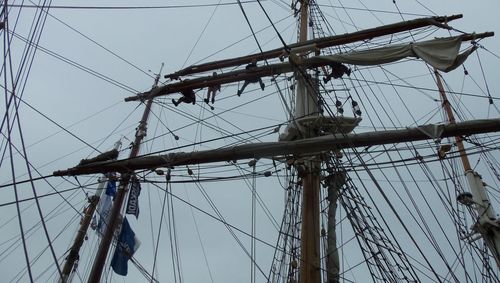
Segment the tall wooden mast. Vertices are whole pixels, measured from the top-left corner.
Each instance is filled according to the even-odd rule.
[[[85,208],[83,217],[80,223],[80,227],[74,240],[67,257],[64,265],[62,269],[62,278],[58,281],[63,283],[67,282],[71,282],[71,274],[76,267],[79,260],[79,253],[84,241],[93,216],[97,208],[98,203],[105,185],[107,182],[108,178],[104,176],[99,178],[99,183],[97,191],[94,195],[88,198],[89,205]],[[116,151],[116,156],[118,156],[118,151],[121,146],[121,141],[118,141],[114,147],[114,151]]]
[[[120,182],[108,219],[107,225],[96,255],[88,281],[90,283],[95,283],[100,282],[105,263],[113,238],[114,233],[118,224],[119,215],[127,192],[127,188],[130,182],[132,176],[132,172],[126,171],[121,173],[121,177]],[[136,130],[135,138],[129,156],[129,158],[137,157],[139,153],[141,143],[147,132],[147,123],[149,115],[150,114],[153,101],[153,96],[147,100],[141,120]],[[161,72],[163,68],[163,63],[160,71],[157,75],[152,90],[153,92],[157,87]]]
[[[455,136],[456,143],[464,169],[464,173],[468,181],[470,193],[459,194],[458,201],[465,205],[470,206],[476,210],[477,214],[476,222],[472,227],[472,232],[481,235],[486,245],[492,254],[499,268],[500,268],[500,227],[499,220],[491,203],[483,182],[480,175],[474,171],[470,164],[461,136]],[[438,70],[434,69],[437,84],[442,101],[442,105],[447,115],[449,123],[455,124],[456,122],[453,112],[442,83]],[[472,234],[467,238],[472,238]]]
[[[303,181],[303,193],[302,216],[300,266],[299,281],[302,283],[321,283],[320,260],[320,244],[319,221],[320,210],[319,205],[319,200],[320,180],[319,176],[320,170],[320,162],[317,157],[313,157],[305,163],[307,169]],[[318,115],[317,92],[311,88],[311,81],[307,82],[304,74],[297,71],[296,74],[297,85],[295,118],[306,117],[313,115]],[[299,44],[308,40],[309,0],[301,0],[300,13],[300,25]],[[313,137],[312,131],[304,128],[305,138]]]

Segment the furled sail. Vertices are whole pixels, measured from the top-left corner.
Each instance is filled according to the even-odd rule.
[[[420,42],[393,45],[374,49],[369,49],[342,54],[338,54],[313,58],[306,60],[314,62],[316,59],[356,65],[376,65],[390,63],[409,57],[419,58],[438,70],[446,72],[453,70],[462,64],[473,51],[477,49],[475,45],[460,53],[462,39],[459,35],[458,37],[453,37],[441,38]]]

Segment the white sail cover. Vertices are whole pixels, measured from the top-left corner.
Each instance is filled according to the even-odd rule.
[[[462,40],[460,36],[456,37],[440,38],[427,41],[404,44],[393,45],[380,48],[363,50],[350,53],[332,55],[330,56],[321,56],[322,59],[336,62],[357,65],[376,65],[394,62],[409,57],[420,58],[433,67],[444,72],[448,72],[460,66],[466,59],[476,48],[475,46],[459,54]]]

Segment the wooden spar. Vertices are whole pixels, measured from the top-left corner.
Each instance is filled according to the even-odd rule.
[[[449,28],[446,23],[453,20],[463,18],[462,14],[457,15],[423,18],[386,25],[370,29],[363,30],[356,32],[310,40],[306,40],[293,44],[287,46],[291,52],[301,52],[306,49],[311,50],[324,48],[346,44],[405,31],[432,25],[445,28]],[[168,78],[174,79],[181,76],[224,68],[237,66],[250,63],[255,59],[258,61],[277,58],[283,55],[284,48],[279,48],[268,51],[245,56],[190,66],[186,68],[164,76]]]
[[[270,158],[291,155],[300,156],[317,154],[323,151],[337,150],[344,148],[360,147],[432,139],[423,132],[426,128],[437,126],[435,125],[426,125],[407,129],[370,132],[355,134],[339,134],[286,142],[273,142],[250,144],[218,149],[185,153],[187,152],[172,153],[164,155],[140,157],[114,161],[98,162],[55,172],[52,174],[57,176],[90,174],[112,172],[129,172],[142,169],[155,169],[161,167],[166,167],[236,160],[254,158]],[[500,131],[500,119],[488,119],[486,120],[473,120],[454,124],[440,125],[443,131],[441,135],[431,138],[441,138],[495,132]]]
[[[139,94],[138,95],[125,98],[125,101],[134,101],[143,100],[169,94],[176,93],[187,90],[200,89],[215,85],[219,85],[242,81],[259,77],[271,76],[295,71],[297,62],[286,62],[282,63],[266,65],[250,69],[250,70],[243,69],[220,74],[216,76],[207,76],[175,83],[168,84],[150,91]],[[307,69],[330,65],[332,62],[325,57],[319,56],[309,58],[300,59],[300,67]],[[467,34],[461,36],[462,40],[464,41],[493,36],[494,32],[486,32],[479,34]],[[295,55],[290,58],[296,57]]]

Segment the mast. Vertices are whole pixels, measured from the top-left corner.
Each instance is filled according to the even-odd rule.
[[[96,255],[88,281],[90,283],[95,283],[100,282],[101,277],[104,266],[113,238],[114,233],[118,224],[119,215],[127,192],[127,188],[130,182],[132,176],[131,171],[122,171],[120,182],[108,219],[107,225]],[[129,159],[138,156],[141,143],[147,132],[147,123],[149,115],[150,114],[153,101],[153,96],[147,100],[142,117],[136,130],[135,138],[130,152]],[[152,89],[153,92],[157,88],[159,80],[164,64],[162,63],[160,70],[155,79]]]
[[[303,178],[303,194],[302,215],[301,238],[300,267],[299,282],[304,283],[321,283],[320,260],[320,240],[319,221],[320,211],[319,204],[320,176],[320,162],[318,156],[314,156],[305,162],[306,172]],[[296,104],[295,117],[305,117],[313,115],[318,115],[317,92],[311,88],[311,81],[307,82],[303,72],[297,71],[295,74],[297,82]],[[309,0],[300,0],[300,25],[299,44],[307,41],[308,37],[308,26]],[[304,131],[307,138],[313,137],[312,131],[306,128]]]
[[[497,216],[491,203],[483,182],[480,175],[472,169],[467,154],[460,136],[455,136],[456,143],[464,169],[464,172],[469,185],[470,193],[460,194],[457,200],[462,203],[475,209],[478,216],[475,223],[472,227],[473,233],[465,238],[469,238],[475,233],[479,233],[483,238],[486,245],[490,250],[496,262],[498,267],[500,267],[500,227]],[[437,84],[442,100],[442,105],[447,115],[448,120],[451,124],[455,124],[456,122],[449,100],[447,98],[438,70],[434,69]]]
[[[74,242],[66,259],[64,266],[62,270],[62,276],[59,282],[68,282],[68,280],[75,264],[79,259],[79,251],[84,241],[85,236],[92,219],[93,213],[96,209],[99,199],[98,195],[93,195],[88,199],[89,203],[89,206],[85,208],[83,217],[81,221],[79,229],[77,235],[74,240]],[[106,181],[100,181],[98,190],[102,190],[103,186],[102,185]]]
[[[345,184],[346,180],[345,172],[338,170],[338,169],[326,177],[326,181],[328,192],[327,198],[329,203],[328,208],[327,249],[326,259],[327,283],[340,282],[340,263],[338,249],[336,244],[337,240],[336,233],[336,210],[338,206],[337,202],[340,195],[341,187]]]
[[[96,209],[105,184],[107,180],[105,176],[99,178],[99,183],[98,188],[96,193],[88,199],[89,205],[85,208],[83,217],[80,223],[80,227],[74,240],[71,248],[67,257],[64,265],[62,269],[62,278],[58,281],[63,283],[68,282],[71,274],[74,269],[75,263],[77,263],[79,259],[79,252],[84,241],[87,232]],[[118,151],[121,146],[121,141],[116,142],[113,150]]]

